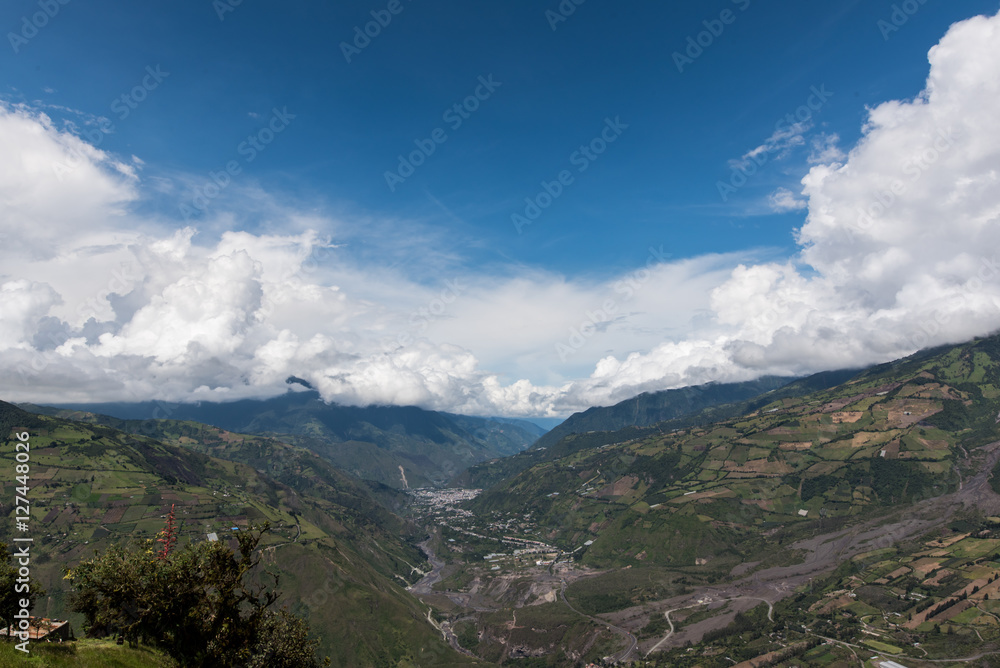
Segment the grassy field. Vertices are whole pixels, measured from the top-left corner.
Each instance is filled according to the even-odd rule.
[[[0,668],[15,668],[23,666],[27,668],[175,668],[179,665],[168,657],[157,651],[147,648],[132,648],[117,645],[113,642],[94,640],[79,640],[65,643],[31,643],[28,655],[15,649],[13,643],[0,640]]]
[[[900,654],[904,651],[900,648],[890,644],[881,642],[874,640],[864,640],[863,643],[878,651],[893,654]]]

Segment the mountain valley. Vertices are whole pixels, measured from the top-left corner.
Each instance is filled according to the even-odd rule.
[[[646,665],[726,665],[753,660],[752,665],[855,665],[877,655],[914,666],[917,659],[980,659],[991,662],[1000,645],[1000,629],[988,586],[1000,575],[1000,500],[993,475],[1000,457],[1000,339],[995,337],[923,352],[903,360],[857,372],[845,383],[807,393],[763,396],[751,411],[692,427],[660,422],[653,430],[571,434],[548,448],[558,451],[462,502],[423,515],[441,527],[436,549],[447,564],[434,595],[423,597],[450,619],[457,637],[478,655],[498,663],[520,656],[521,665],[571,665],[583,661],[644,660]]]
[[[50,590],[44,612],[64,616],[67,604],[58,584],[62,569],[112,541],[155,536],[171,506],[179,508],[183,540],[204,540],[269,521],[266,562],[280,573],[284,604],[306,617],[337,665],[473,665],[566,666],[639,662],[648,666],[872,665],[874,656],[912,666],[962,659],[993,663],[1000,646],[1000,535],[1000,337],[924,351],[894,363],[789,381],[766,381],[755,389],[710,386],[672,395],[688,407],[668,409],[669,419],[608,431],[582,430],[603,418],[599,408],[520,453],[530,429],[523,424],[405,410],[325,411],[303,392],[280,398],[281,414],[233,406],[214,422],[253,428],[244,433],[183,418],[211,407],[178,408],[168,420],[143,417],[150,407],[118,408],[131,419],[67,408],[3,405],[3,427],[32,433],[32,525],[44,531],[38,575]],[[406,486],[342,471],[331,451],[366,428],[370,445],[409,463],[403,473],[425,484]],[[413,468],[414,453],[434,443],[444,449],[478,447],[454,480],[497,481],[488,487],[457,486]],[[605,417],[614,424],[624,408],[611,407]]]

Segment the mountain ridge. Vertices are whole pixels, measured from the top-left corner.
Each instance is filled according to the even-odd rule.
[[[531,447],[515,456],[473,465],[454,479],[451,483],[480,488],[487,488],[528,468],[536,463],[557,458],[579,448],[597,447],[618,441],[709,423],[744,413],[778,398],[796,396],[843,382],[859,373],[861,369],[843,369],[821,372],[800,378],[769,376],[758,380],[739,383],[713,383],[639,395],[609,407],[595,407],[574,415],[536,441]],[[640,404],[645,404],[643,424],[633,425],[625,416],[639,412]],[[619,427],[610,429],[588,429],[608,425]]]
[[[412,406],[378,406],[356,407],[324,403],[315,390],[293,391],[265,400],[247,399],[224,403],[206,402],[188,403],[142,402],[135,403],[55,404],[52,408],[59,410],[75,410],[129,420],[186,419],[236,432],[278,437],[316,452],[338,467],[358,477],[397,488],[442,485],[469,465],[519,452],[534,443],[545,431],[528,421],[464,416],[426,410]],[[32,409],[46,411],[45,406]]]

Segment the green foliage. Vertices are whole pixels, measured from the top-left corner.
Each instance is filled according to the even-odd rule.
[[[567,589],[566,596],[573,607],[587,614],[597,614],[621,609],[630,605],[651,601],[660,600],[686,592],[686,584],[688,577],[658,568],[650,568],[637,566],[630,569],[615,569],[594,577],[583,579],[573,583]]]
[[[285,668],[319,666],[313,656],[317,642],[310,640],[305,622],[285,612],[270,609],[280,594],[260,583],[260,553],[256,551],[262,533],[250,531],[238,534],[239,555],[220,542],[191,543],[161,559],[154,554],[152,540],[128,547],[116,546],[66,572],[66,578],[73,587],[72,608],[85,616],[85,633],[95,637],[111,636],[132,646],[147,644],[161,649],[185,666],[251,667],[276,666]]]
[[[656,482],[662,485],[668,484],[673,477],[677,474],[677,470],[681,460],[681,456],[676,453],[669,453],[657,457],[645,456],[637,457],[635,461],[630,468],[632,472],[649,476]]]
[[[665,633],[669,631],[670,626],[664,614],[660,613],[655,613],[650,615],[648,623],[640,629],[637,635],[641,638],[662,637]]]
[[[961,472],[966,488],[990,455],[978,446],[1000,439],[1000,337],[932,350],[860,372],[840,387],[820,386],[796,393],[777,390],[749,401],[704,408],[667,422],[643,426],[653,395],[625,402],[624,430],[604,431],[598,421],[615,412],[596,408],[566,423],[595,430],[545,438],[534,451],[478,468],[475,480],[503,479],[466,506],[481,518],[530,518],[533,534],[558,547],[579,564],[603,569],[600,575],[568,584],[565,594],[571,606],[593,616],[627,608],[641,616],[614,616],[644,640],[666,633],[662,614],[648,615],[679,593],[652,579],[651,573],[674,573],[671,585],[714,595],[728,583],[750,584],[752,571],[776,578],[776,567],[807,561],[793,573],[840,564],[831,577],[813,579],[783,601],[775,600],[775,624],[768,621],[766,605],[738,616],[729,628],[708,633],[689,653],[683,647],[649,656],[652,665],[719,667],[759,657],[754,665],[786,665],[794,655],[796,665],[844,665],[855,657],[848,645],[817,645],[819,635],[859,646],[873,631],[883,638],[875,649],[897,648],[904,664],[919,653],[929,660],[971,655],[1000,641],[995,624],[996,601],[957,593],[997,565],[1000,533],[992,521],[958,512],[950,502],[915,504],[953,490]],[[674,623],[699,623],[722,614],[718,608],[673,616]],[[557,644],[540,637],[525,645],[552,657]],[[915,620],[920,612],[940,612],[942,630],[929,631],[936,621]],[[948,534],[971,534],[953,545],[941,547]],[[913,535],[925,521],[936,526],[931,535]],[[511,615],[505,614],[495,625],[507,632]],[[999,464],[990,483],[1000,492]],[[930,570],[920,559],[941,558]],[[517,610],[516,626],[530,629]],[[995,509],[986,504],[978,510],[993,516]],[[737,405],[752,409],[725,415]],[[974,599],[978,607],[959,609]]]
[[[946,431],[960,431],[970,426],[970,412],[963,402],[955,400],[943,401],[943,411],[927,418],[926,422]]]
[[[530,449],[515,456],[470,467],[462,481],[473,487],[489,488],[537,464],[584,450],[734,418],[786,397],[796,397],[843,382],[857,372],[850,370],[824,372],[791,383],[789,378],[769,377],[742,383],[712,383],[705,385],[643,394],[610,407],[596,407],[574,415],[539,439]]]
[[[856,588],[857,599],[877,609],[886,611],[890,613],[902,612],[911,607],[912,603],[906,600],[901,599],[895,594],[883,587],[870,585]]]
[[[20,603],[21,599],[27,599],[29,603],[28,610],[32,608],[39,597],[44,595],[45,591],[35,579],[29,578],[27,582],[19,582],[18,571],[18,565],[14,563],[7,544],[0,541],[0,627],[7,627],[14,623],[14,616],[22,609]],[[25,587],[27,587],[27,591],[19,591]]]
[[[12,643],[0,642],[0,666],[15,666],[19,668],[177,668],[179,663],[160,651],[147,647],[132,648],[109,641],[88,639],[71,642],[57,643],[40,643],[34,642],[30,644],[30,654],[26,655],[16,649]]]
[[[829,490],[838,486],[842,479],[829,475],[821,475],[811,478],[807,478],[802,481],[802,487],[801,498],[803,502],[807,501],[816,496],[820,496]]]
[[[264,613],[257,630],[255,642],[244,668],[296,668],[323,665],[315,660],[315,650],[318,642],[310,637],[308,624],[300,618],[290,613],[285,609]],[[329,665],[328,658],[325,665]]]
[[[588,593],[580,593],[574,600],[582,612],[589,615],[594,615],[616,611],[631,605],[631,599],[626,592],[600,593]]]
[[[916,464],[877,457],[872,460],[870,470],[872,482],[871,486],[883,501],[889,503],[921,498],[926,491],[934,486],[934,478],[921,470]]]
[[[30,430],[36,427],[39,423],[39,419],[30,413],[26,412],[11,404],[0,401],[0,440],[7,439],[15,428]]]
[[[514,629],[510,627],[511,611],[507,610],[481,616],[480,624],[483,630],[483,641],[478,648],[484,658],[500,664],[520,667],[529,666],[554,666],[562,667],[587,664],[620,649],[620,637],[608,630],[604,624],[595,622],[569,608],[561,602],[520,607],[516,613],[517,623]],[[511,654],[508,647],[545,647],[546,655],[538,657],[510,657],[501,664],[501,657]],[[440,664],[426,663],[419,666],[429,668]],[[576,661],[570,660],[568,655],[576,655]],[[496,638],[503,638],[503,643],[496,642]]]

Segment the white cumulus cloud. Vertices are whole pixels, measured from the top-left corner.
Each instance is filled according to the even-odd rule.
[[[799,195],[784,187],[770,197],[777,210],[806,212],[795,256],[767,262],[762,250],[675,260],[655,246],[632,273],[577,279],[520,266],[409,272],[388,253],[383,261],[342,242],[349,222],[276,204],[258,191],[254,202],[268,208],[269,233],[241,230],[238,211],[222,211],[196,229],[136,213],[144,192],[166,188],[160,176],[144,182],[137,161],[126,163],[83,142],[34,109],[0,104],[0,260],[0,373],[5,374],[4,399],[43,402],[73,401],[230,399],[280,393],[289,374],[308,380],[331,402],[404,404],[476,414],[560,415],[646,392],[704,382],[747,380],[767,373],[794,374],[885,361],[933,344],[959,341],[1000,328],[1000,65],[1000,17],[977,17],[954,25],[929,54],[930,70],[925,89],[913,99],[889,101],[869,110],[860,139],[846,154],[835,134],[816,138]],[[804,145],[807,126],[794,126],[743,157]],[[439,254],[442,267],[461,267]]]
[[[862,138],[846,157],[824,139],[827,163],[814,166],[802,181],[808,204],[806,222],[797,235],[802,252],[790,263],[738,267],[727,282],[713,292],[712,309],[724,332],[712,338],[695,336],[678,343],[666,343],[646,353],[602,361],[585,387],[647,387],[650,378],[671,373],[677,385],[711,379],[738,380],[766,373],[799,373],[885,361],[933,344],[956,342],[995,331],[1000,324],[1000,118],[994,111],[1000,107],[1000,17],[979,16],[954,25],[929,54],[931,69],[925,90],[911,100],[887,102],[869,111]],[[779,193],[772,203],[789,208],[797,206],[790,193]]]
[[[794,194],[786,188],[781,187],[774,191],[769,197],[769,204],[774,211],[781,212],[796,211],[806,209],[808,205],[806,201],[796,198]]]

